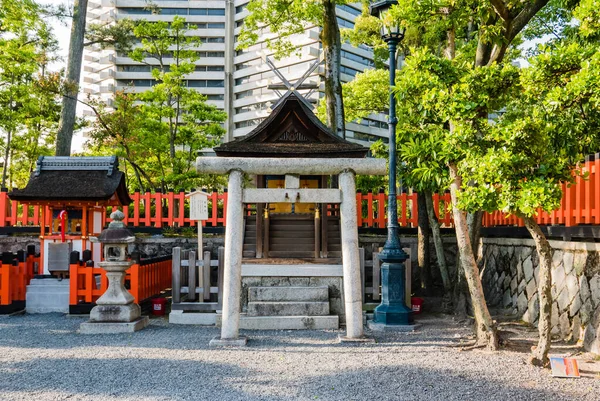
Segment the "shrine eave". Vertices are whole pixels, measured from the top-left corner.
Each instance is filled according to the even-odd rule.
[[[369,149],[359,144],[348,141],[336,135],[320,121],[303,100],[293,92],[288,92],[276,105],[270,115],[248,134],[231,142],[224,143],[213,149],[218,157],[256,157],[299,158],[303,157],[314,158],[365,158]]]
[[[25,188],[14,190],[8,194],[10,199],[30,203],[38,203],[63,202],[73,204],[77,202],[92,202],[106,205],[110,204],[127,205],[131,202],[125,183],[125,177],[122,171],[115,171],[109,176],[103,170],[89,171],[65,171],[56,170],[52,171],[43,171],[38,175],[33,174]]]

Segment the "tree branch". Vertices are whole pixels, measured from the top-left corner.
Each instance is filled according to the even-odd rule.
[[[510,13],[503,0],[490,0],[490,2],[496,13],[503,21],[508,22],[510,18]]]

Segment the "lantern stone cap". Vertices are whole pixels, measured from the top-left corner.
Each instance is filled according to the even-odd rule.
[[[122,221],[125,217],[122,211],[118,210],[112,212],[110,216],[112,220],[109,224],[108,228],[103,230],[98,237],[90,237],[90,241],[94,243],[101,243],[118,244],[131,243],[135,241],[135,236],[126,226]]]

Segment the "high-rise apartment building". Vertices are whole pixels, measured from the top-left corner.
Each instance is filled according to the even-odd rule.
[[[262,36],[258,43],[243,51],[236,50],[237,38],[242,28],[243,20],[248,14],[246,7],[248,0],[155,0],[151,2],[161,8],[160,14],[152,14],[146,0],[89,0],[88,11],[88,23],[109,23],[122,18],[170,21],[176,15],[183,16],[192,28],[191,33],[201,38],[202,44],[197,49],[199,57],[195,71],[188,77],[187,84],[207,96],[209,102],[226,111],[228,115],[226,141],[244,135],[269,114],[270,108],[279,98],[277,91],[270,86],[282,83],[267,64],[265,59],[270,53]],[[110,101],[116,90],[144,91],[153,85],[150,66],[133,61],[124,54],[117,54],[113,49],[87,48],[84,54],[84,92]],[[320,56],[322,47],[319,38],[319,27],[308,27],[304,33],[293,36],[292,41],[297,48],[293,55],[280,61],[269,57],[288,81],[293,82],[300,78]],[[349,81],[358,73],[373,66],[372,52],[367,46],[356,48],[344,43],[342,50],[342,81]],[[384,116],[376,115],[359,123],[349,123],[346,127],[346,139],[367,143],[387,136],[387,126]],[[324,86],[323,80],[324,68],[323,63],[304,81],[317,89],[300,91],[314,104],[323,96]],[[338,5],[337,13],[339,26],[352,28],[354,19],[361,14],[361,4]]]

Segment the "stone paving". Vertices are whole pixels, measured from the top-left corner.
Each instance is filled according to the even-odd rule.
[[[217,328],[169,325],[164,318],[153,318],[149,327],[137,333],[113,335],[82,335],[75,332],[84,318],[71,318],[58,314],[0,317],[0,400],[279,400],[528,400],[600,400],[600,375],[589,373],[582,379],[560,379],[551,377],[549,371],[526,365],[528,354],[509,350],[495,353],[480,351],[463,351],[456,346],[471,333],[470,328],[443,315],[419,317],[420,329],[414,333],[376,333],[376,343],[356,344],[337,344],[338,331],[240,331],[249,337],[248,347],[239,349],[212,349],[208,347],[209,340],[219,333]],[[581,364],[582,371],[593,372],[600,362],[591,360]],[[565,349],[554,349],[558,353],[573,352]]]

